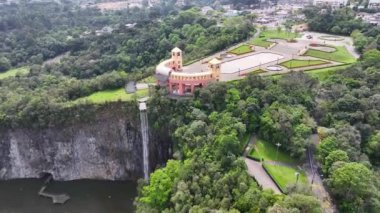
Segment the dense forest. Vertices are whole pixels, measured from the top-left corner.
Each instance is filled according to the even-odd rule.
[[[167,98],[164,91],[158,90],[151,101],[150,119],[155,128],[171,132],[175,143],[174,159],[168,162],[167,166],[152,173],[150,183],[140,182],[140,194],[136,202],[138,212],[205,212],[215,210],[249,212],[282,212],[321,212],[320,204],[311,194],[307,185],[289,189],[287,196],[281,196],[259,189],[256,183],[247,176],[244,163],[240,157],[244,144],[242,139],[245,133],[255,133],[273,143],[280,142],[287,145],[280,147],[299,159],[305,158],[306,148],[312,145],[308,137],[318,129],[321,141],[317,148],[317,154],[322,171],[325,176],[324,180],[335,200],[339,209],[343,212],[378,212],[380,208],[380,183],[378,167],[380,146],[379,134],[380,126],[380,86],[380,52],[376,50],[365,52],[363,59],[355,65],[332,75],[320,82],[303,73],[294,73],[278,78],[250,76],[239,82],[214,84],[205,89],[199,90],[192,100],[172,100]]]
[[[200,14],[199,10],[194,9],[178,12],[166,5],[145,9],[134,8],[129,10],[103,13],[94,9],[72,8],[51,3],[47,4],[14,5],[2,7],[0,20],[1,48],[0,64],[3,64],[3,71],[13,66],[30,65],[30,74],[2,79],[0,87],[3,92],[0,95],[0,123],[4,125],[16,125],[21,123],[38,126],[47,124],[50,116],[54,116],[60,109],[67,106],[67,102],[92,93],[96,91],[122,87],[127,79],[138,79],[151,74],[155,65],[161,60],[167,57],[174,46],[178,46],[185,51],[185,61],[189,62],[203,57],[249,37],[254,31],[248,20],[242,16],[225,19],[221,17],[207,18]],[[59,63],[43,64],[44,60],[65,53],[69,53]],[[95,32],[109,26],[114,31],[100,35]],[[126,27],[132,23],[136,23],[135,27]],[[26,122],[30,120],[38,121],[33,124]],[[49,23],[41,24],[45,20]]]

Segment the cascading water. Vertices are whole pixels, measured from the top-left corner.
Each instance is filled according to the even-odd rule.
[[[149,147],[148,149],[149,143],[149,134],[147,112],[146,108],[146,104],[145,102],[141,102],[139,105],[140,113],[141,129],[143,146],[143,163],[144,179],[147,180],[149,179],[149,151],[148,153]]]

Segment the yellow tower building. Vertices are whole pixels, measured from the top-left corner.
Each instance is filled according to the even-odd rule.
[[[210,70],[212,74],[212,78],[217,81],[219,81],[220,77],[221,65],[221,61],[215,58],[210,61],[209,62],[209,70]]]
[[[171,67],[175,70],[182,70],[183,65],[182,50],[177,47],[175,47],[171,52],[172,56],[172,60],[173,66]]]

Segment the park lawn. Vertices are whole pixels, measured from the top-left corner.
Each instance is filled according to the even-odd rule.
[[[25,75],[29,73],[29,67],[19,67],[21,68],[17,68],[9,70],[5,72],[0,73],[0,80],[3,79],[10,77],[13,77],[17,75]]]
[[[133,98],[137,96],[137,98],[143,97],[148,95],[148,89],[139,90],[135,93],[129,94],[126,93],[124,88],[119,88],[121,89],[112,90],[108,90],[96,92],[88,96],[80,98],[74,101],[76,103],[90,101],[88,102],[96,103],[115,102],[120,100],[121,101],[129,101],[133,100]]]
[[[296,68],[312,66],[327,64],[329,63],[329,62],[321,60],[307,60],[291,59],[293,60],[286,61],[281,63],[280,65],[285,67],[288,68]]]
[[[253,45],[262,47],[267,48],[273,44],[274,43],[265,40],[265,38],[261,38],[257,37],[253,39],[250,43],[250,44],[254,44]]]
[[[316,78],[320,81],[325,81],[328,77],[336,72],[336,71],[344,69],[351,66],[352,65],[340,65],[342,66],[338,66],[323,68],[317,69],[305,71],[305,73],[309,74],[311,77]]]
[[[261,32],[260,35],[261,38],[270,39],[280,39],[291,40],[299,36],[299,34],[298,33],[283,31],[285,30],[280,31],[274,30],[268,30]]]
[[[269,174],[274,180],[283,192],[285,192],[288,185],[294,185],[296,182],[296,172],[300,172],[298,183],[304,184],[308,184],[307,178],[304,172],[302,171],[297,170],[295,167],[291,167],[278,165],[266,164],[264,162],[263,166]]]
[[[318,50],[312,49],[307,50],[307,52],[303,55],[324,59],[330,60],[343,63],[347,63],[347,64],[356,62],[356,60],[348,51],[344,46],[337,46],[335,52],[332,52],[330,53]]]
[[[277,147],[274,145],[266,141],[259,139],[258,138],[255,144],[254,143],[254,148],[251,150],[249,155],[255,159],[264,159],[264,161],[276,161],[293,164],[296,164],[297,162],[296,160],[292,158],[287,154],[283,152],[279,149],[278,154],[276,158]]]
[[[253,51],[250,46],[251,45],[249,45],[245,44],[241,45],[238,47],[228,52],[236,55],[240,55],[248,53],[253,52]]]

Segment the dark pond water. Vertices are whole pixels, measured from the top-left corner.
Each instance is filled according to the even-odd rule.
[[[137,194],[136,189],[137,183],[130,181],[107,181],[85,180],[80,180],[64,182],[59,182],[53,181],[48,185],[47,192],[56,193],[65,193],[70,195],[71,199],[64,204],[53,204],[50,198],[41,197],[37,194],[40,188],[43,184],[43,181],[38,179],[19,179],[21,180],[0,181],[0,213],[123,213],[134,212],[133,201]]]

